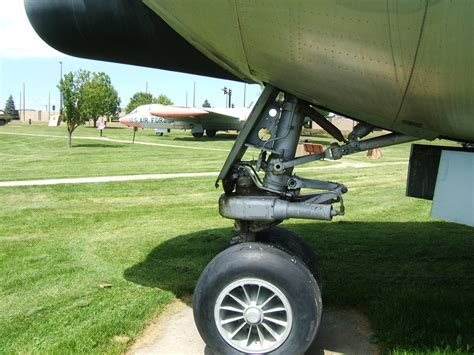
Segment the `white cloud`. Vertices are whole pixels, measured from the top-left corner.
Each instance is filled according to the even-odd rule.
[[[62,56],[63,54],[57,51],[45,43],[36,33],[29,22],[23,4],[23,0],[0,0],[0,32],[1,36],[0,43],[0,58],[7,58],[34,57],[49,57]]]

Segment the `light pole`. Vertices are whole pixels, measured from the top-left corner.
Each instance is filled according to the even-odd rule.
[[[228,106],[228,97],[227,99],[228,92],[228,88],[226,87],[225,86],[222,90],[224,94],[226,97],[226,109]]]
[[[63,97],[62,95],[62,91],[60,88],[60,104],[59,111],[60,109],[59,115],[59,119],[61,119],[62,111],[62,101]],[[62,63],[63,65],[62,61],[59,61],[60,67],[60,82],[62,79]]]

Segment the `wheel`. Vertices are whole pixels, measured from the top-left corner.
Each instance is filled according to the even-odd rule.
[[[303,354],[311,344],[319,326],[322,308],[321,294],[318,284],[305,264],[279,248],[263,243],[241,243],[228,248],[216,256],[206,267],[199,278],[193,298],[193,309],[195,322],[203,339],[212,352],[219,354]]]
[[[218,131],[215,130],[206,130],[206,133],[207,137],[212,138],[214,138],[216,136],[216,132]]]
[[[2,126],[6,124],[6,120],[2,119],[0,119],[0,126]]]
[[[256,233],[255,238],[257,242],[260,242],[274,245],[285,250],[291,255],[295,256],[302,260],[313,275],[322,290],[323,283],[320,265],[318,257],[312,248],[307,242],[300,238],[297,234],[283,228],[277,227],[273,227]]]
[[[202,138],[204,133],[205,132],[193,132],[192,134],[194,138],[199,139],[197,138]]]

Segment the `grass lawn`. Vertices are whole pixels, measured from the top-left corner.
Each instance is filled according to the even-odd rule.
[[[0,353],[48,352],[119,353],[128,347],[144,328],[173,298],[189,296],[202,269],[226,245],[233,221],[222,219],[217,213],[217,201],[220,191],[213,188],[214,178],[186,178],[150,181],[0,188]],[[345,199],[347,214],[331,223],[291,220],[283,225],[304,237],[320,255],[325,280],[323,298],[327,306],[356,308],[368,316],[374,330],[373,339],[379,341],[385,352],[397,354],[472,353],[474,344],[474,229],[429,218],[430,202],[403,197],[409,145],[383,149],[384,160],[367,162],[361,154],[343,160],[374,165],[361,169],[331,168],[331,163],[312,163],[310,167],[324,165],[326,169],[302,171],[302,176],[339,181],[350,187]],[[73,140],[75,148],[65,149],[65,139],[0,134],[1,180],[182,172],[219,171],[227,152],[137,145],[109,141]],[[161,138],[143,130],[137,140],[184,146],[229,149],[233,141],[225,135],[214,141],[197,142],[186,133],[175,133]],[[39,126],[6,125],[0,132],[65,136],[64,130]],[[130,130],[110,129],[105,136],[115,139],[130,139]],[[76,136],[97,136],[97,131],[81,127]]]
[[[66,129],[36,125],[30,126],[17,124],[0,127],[0,157],[2,164],[0,171],[0,181],[97,176],[164,173],[219,171],[225,159],[233,141],[228,135],[221,135],[214,146],[208,138],[198,143],[189,133],[173,134],[160,137],[155,136],[152,130],[139,131],[136,140],[142,142],[160,143],[173,146],[149,146],[131,143],[131,129],[123,128],[113,128],[105,131],[103,140],[87,140],[78,137],[89,137],[100,138],[95,128],[80,127],[73,134],[73,149],[65,149],[66,139]],[[110,141],[106,138],[123,141],[123,142]],[[19,135],[1,133],[14,133]]]

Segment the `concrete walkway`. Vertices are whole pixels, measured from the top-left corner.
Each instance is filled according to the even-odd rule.
[[[177,300],[167,307],[159,317],[148,326],[144,333],[128,350],[126,354],[133,355],[158,354],[209,355],[210,351],[206,347],[200,336],[194,323],[191,306],[181,301]],[[324,308],[322,322],[317,337],[305,355],[359,354],[379,354],[380,351],[377,346],[369,344],[368,339],[373,333],[368,322],[364,316],[355,311],[349,310],[339,310]]]

